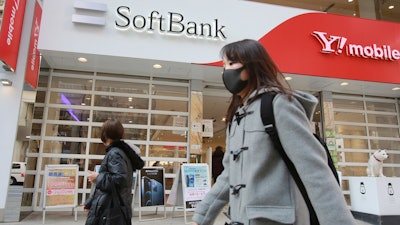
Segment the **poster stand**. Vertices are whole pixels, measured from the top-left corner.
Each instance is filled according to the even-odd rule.
[[[174,205],[173,210],[173,217],[174,215],[176,207],[183,208],[185,224],[189,224],[187,217],[188,212],[192,212],[195,211],[197,204],[201,201],[211,188],[210,180],[209,171],[208,165],[204,163],[198,164],[183,164],[177,174],[174,181],[168,201],[168,204]],[[178,205],[176,204],[182,201],[182,205]]]
[[[138,181],[138,172],[136,169],[133,173],[133,177],[132,192],[132,203],[131,208],[132,206],[132,213],[134,210],[135,202],[138,192],[138,187],[137,189],[138,184],[137,179]]]
[[[182,186],[181,171],[180,166],[176,174],[175,175],[174,181],[166,204],[173,205],[172,218],[175,218],[175,210],[177,209],[182,210],[184,209],[183,204],[183,194]],[[178,205],[177,206],[177,202],[182,204]],[[185,223],[186,221],[186,215],[184,215],[185,217]]]
[[[45,224],[45,214],[47,209],[58,208],[67,208],[71,207],[74,215],[75,221],[77,221],[77,217],[78,197],[77,193],[78,183],[78,165],[45,165],[45,172],[43,182],[42,202],[43,210],[43,219],[42,223]]]
[[[138,180],[139,186],[139,221],[146,221],[155,220],[166,219],[165,192],[165,171],[163,167],[143,167],[139,172]],[[148,219],[142,219],[142,208],[155,208],[155,213],[150,215],[158,215],[158,207],[164,207],[164,212],[162,217],[155,217]]]

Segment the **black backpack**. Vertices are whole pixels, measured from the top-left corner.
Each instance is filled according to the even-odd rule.
[[[262,121],[266,131],[269,135],[273,142],[275,147],[279,152],[289,170],[297,185],[306,203],[309,210],[310,215],[310,219],[311,225],[320,225],[314,209],[311,203],[306,190],[293,163],[288,157],[283,148],[278,135],[275,124],[275,120],[273,110],[273,106],[272,102],[277,93],[265,93],[261,95],[261,115]],[[339,178],[328,148],[325,142],[315,133],[314,136],[321,144],[324,148],[326,152],[328,160],[328,164],[339,185]]]

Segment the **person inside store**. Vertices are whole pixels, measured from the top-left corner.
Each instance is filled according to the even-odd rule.
[[[94,193],[88,198],[84,204],[84,209],[89,211],[87,216],[86,225],[95,225],[110,224],[131,225],[132,209],[132,193],[133,171],[143,168],[144,162],[128,144],[122,140],[124,133],[123,125],[116,118],[105,121],[101,129],[101,140],[106,147],[106,154],[100,166],[99,172],[92,171],[88,171],[88,179],[95,187]]]
[[[270,139],[264,128],[260,113],[261,94],[270,92],[277,93],[272,103],[276,127],[282,144],[286,153],[295,166],[306,189],[320,225],[336,225],[340,224],[353,225],[355,221],[347,205],[341,190],[327,162],[327,156],[321,144],[313,135],[310,126],[310,120],[318,101],[313,95],[291,89],[276,65],[265,49],[258,41],[246,39],[225,45],[221,50],[223,65],[222,79],[227,90],[233,94],[226,114],[227,122],[226,153],[223,160],[224,169],[211,189],[197,206],[192,219],[196,225],[211,225],[225,206],[229,205],[230,224],[237,225],[271,225],[288,224],[305,225],[310,224],[310,216],[305,201],[284,161]]]
[[[214,183],[215,183],[219,175],[220,175],[224,168],[222,162],[224,154],[223,147],[218,145],[212,155],[212,176]]]

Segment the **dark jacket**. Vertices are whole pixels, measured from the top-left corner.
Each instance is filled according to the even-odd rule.
[[[112,185],[115,185],[120,198],[121,204],[120,204],[127,219],[127,224],[131,224],[132,210],[131,203],[132,205],[132,194],[133,172],[138,169],[141,169],[144,165],[143,161],[128,144],[122,141],[115,141],[107,147],[105,156],[101,164],[100,171],[95,183],[96,187],[93,194],[85,203],[85,207],[89,209],[89,211],[85,225],[100,225],[105,224],[106,217],[110,206]]]
[[[215,182],[217,178],[221,173],[224,169],[222,161],[223,161],[224,153],[221,149],[217,147],[215,151],[212,156],[212,176]]]

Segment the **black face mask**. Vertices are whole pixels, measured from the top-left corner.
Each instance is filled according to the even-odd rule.
[[[240,93],[246,86],[248,82],[247,80],[245,81],[244,81],[240,79],[240,75],[244,67],[240,67],[242,68],[234,69],[230,69],[224,70],[222,76],[224,84],[228,91],[234,94]]]

